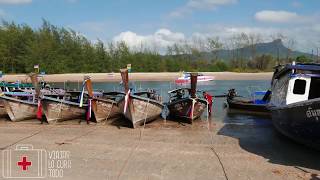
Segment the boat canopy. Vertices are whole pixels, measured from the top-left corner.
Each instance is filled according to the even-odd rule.
[[[289,71],[293,70],[297,70],[312,71],[319,71],[320,74],[320,64],[312,63],[296,63],[298,64],[293,65],[295,64],[288,64],[284,66],[281,70],[275,73],[274,78],[275,79],[276,79],[285,74]],[[276,68],[280,68],[278,67],[280,66],[276,67]]]
[[[31,88],[34,86],[30,83],[14,83],[0,82],[0,87],[4,87],[15,88]]]

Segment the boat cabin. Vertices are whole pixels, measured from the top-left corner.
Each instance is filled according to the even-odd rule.
[[[271,100],[272,104],[285,104],[287,105],[295,103],[309,100],[317,98],[320,98],[320,64],[296,64],[298,65],[292,64],[294,65],[287,65],[281,70],[274,74],[273,86],[273,96]]]
[[[318,98],[320,97],[320,73],[319,75],[305,74],[294,74],[289,81],[288,89],[287,94],[287,100],[286,98],[287,104],[288,104]]]

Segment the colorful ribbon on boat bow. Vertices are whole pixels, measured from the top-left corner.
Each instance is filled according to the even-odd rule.
[[[192,105],[190,113],[190,118],[193,119],[194,109],[194,105],[195,107],[196,100],[192,98]]]
[[[83,101],[85,88],[86,80],[83,82],[82,89],[80,99],[80,100],[79,104],[80,102],[79,107],[81,107],[83,106]]]
[[[92,113],[92,100],[93,99],[89,98],[88,103],[88,109],[86,118],[87,122],[88,124],[90,119],[91,119]]]
[[[41,120],[42,118],[42,106],[40,98],[38,101],[37,117],[37,119]]]
[[[124,108],[124,112],[122,113],[126,113],[129,102],[130,98],[129,100],[130,96],[130,89],[125,96],[125,101]]]

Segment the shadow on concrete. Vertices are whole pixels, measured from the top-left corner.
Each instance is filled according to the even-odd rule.
[[[240,147],[249,152],[263,157],[269,160],[270,163],[310,169],[316,170],[320,170],[320,152],[312,149],[303,145],[297,143],[277,132],[273,127],[271,120],[272,119],[259,117],[259,118],[248,116],[247,117],[241,116],[231,115],[226,115],[224,120],[225,124],[224,127],[219,130],[218,134],[235,138],[239,140]]]
[[[114,119],[110,119],[108,120],[108,124],[114,126],[118,127],[119,129],[122,128],[133,128],[133,126],[131,122],[129,121],[131,120],[126,119],[126,118],[122,116]]]

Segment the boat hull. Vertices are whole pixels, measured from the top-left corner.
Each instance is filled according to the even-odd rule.
[[[227,100],[228,106],[229,109],[233,109],[238,110],[245,112],[259,113],[267,115],[271,115],[270,111],[267,106],[267,104],[255,104],[251,102],[243,102],[235,100],[232,100],[228,98]]]
[[[320,150],[320,99],[314,99],[314,100],[292,104],[287,106],[281,107],[271,107],[272,117],[272,121],[276,129],[283,134],[288,137],[298,142],[317,149]]]
[[[197,98],[194,106],[193,115],[191,113],[192,106],[193,100],[189,98],[184,98],[186,99],[180,99],[172,102],[168,104],[168,106],[170,113],[169,115],[180,119],[185,120],[190,123],[192,123],[192,121],[199,118],[207,108],[206,101],[198,99]]]
[[[138,126],[151,121],[154,120],[159,117],[162,111],[163,107],[161,103],[154,100],[132,95],[130,95],[129,100],[127,107],[125,112],[125,98],[124,98],[120,101],[119,106],[121,111],[127,120],[128,118],[132,124],[133,128],[135,128]]]
[[[1,102],[3,105],[7,115],[8,115],[11,121],[19,121],[31,119],[36,119],[37,109],[37,103],[29,102],[9,97],[3,96],[1,96]]]
[[[4,117],[7,116],[7,113],[5,108],[1,100],[0,102],[0,117]]]
[[[85,118],[85,117],[87,110],[87,105],[82,106],[84,107],[79,107],[79,104],[57,99],[51,98],[44,98],[46,99],[41,99],[42,109],[43,107],[43,112],[46,117],[47,122],[50,124],[74,119]]]
[[[110,118],[113,118],[118,116],[121,115],[121,111],[117,102],[111,100],[101,99],[94,99],[94,100],[96,103],[96,108],[93,109],[94,114],[96,122],[101,122]]]

